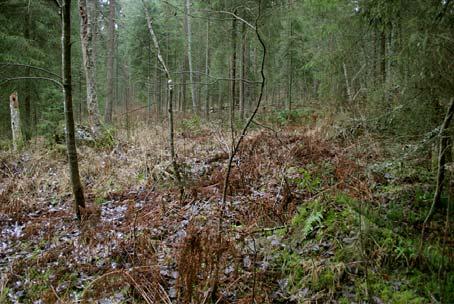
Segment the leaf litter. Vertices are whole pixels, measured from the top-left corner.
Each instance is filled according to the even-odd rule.
[[[335,187],[345,187],[350,181],[341,170],[359,170],[344,165],[348,160],[342,149],[320,139],[289,130],[281,132],[278,137],[265,131],[254,132],[248,137],[234,163],[226,205],[222,207],[221,200],[226,157],[222,142],[211,141],[205,136],[195,137],[178,152],[187,181],[185,198],[181,201],[172,186],[171,174],[151,174],[154,168],[161,173],[168,170],[168,166],[160,166],[168,156],[150,152],[151,148],[164,150],[165,142],[163,138],[144,144],[139,133],[132,143],[121,142],[110,151],[97,151],[87,147],[81,148],[81,170],[85,180],[88,204],[83,221],[79,224],[74,219],[64,157],[38,151],[33,154],[16,159],[10,156],[2,156],[1,162],[3,211],[0,217],[0,259],[1,285],[8,288],[8,298],[11,303],[37,303],[74,302],[123,303],[135,298],[139,302],[183,303],[191,299],[202,302],[207,300],[216,270],[220,269],[218,294],[219,304],[245,301],[253,295],[257,301],[270,302],[274,298],[283,296],[286,282],[271,265],[273,248],[285,246],[282,236],[261,234],[260,229],[284,226],[296,211],[297,205],[333,185],[326,183],[321,190],[299,189],[287,179],[302,178],[302,173],[288,168],[310,166],[322,160],[335,166],[338,174]],[[223,219],[220,236],[219,227],[219,212],[222,208]],[[10,181],[18,181],[13,190],[6,190]],[[40,167],[35,164],[36,159],[47,165]]]

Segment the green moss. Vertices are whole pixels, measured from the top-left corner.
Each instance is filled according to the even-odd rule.
[[[333,288],[335,284],[335,276],[334,272],[331,269],[327,268],[322,271],[318,278],[319,279],[312,282],[313,286],[319,290],[328,289],[333,289]]]
[[[106,201],[106,199],[105,198],[101,196],[99,196],[95,197],[95,201],[94,199],[96,205],[101,205],[105,203]]]

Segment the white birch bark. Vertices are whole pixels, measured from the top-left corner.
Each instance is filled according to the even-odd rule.
[[[11,123],[12,136],[13,144],[13,150],[16,151],[19,145],[22,140],[22,136],[20,124],[20,119],[19,104],[17,92],[14,92],[14,93],[10,95],[10,101]]]

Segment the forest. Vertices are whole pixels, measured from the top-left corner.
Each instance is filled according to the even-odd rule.
[[[91,303],[108,304],[131,303],[200,304],[403,303],[454,303],[454,239],[452,222],[454,195],[454,0],[0,0],[0,304]]]

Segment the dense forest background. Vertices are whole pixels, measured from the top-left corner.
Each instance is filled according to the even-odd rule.
[[[0,303],[444,303],[454,302],[452,207],[454,196],[453,136],[454,90],[454,1],[445,0],[0,0]]]
[[[440,122],[445,101],[453,94],[452,59],[453,39],[452,1],[328,1],[263,1],[263,15],[259,22],[269,52],[265,70],[268,77],[265,93],[265,109],[290,110],[315,101],[338,112],[353,111],[358,119],[374,119],[375,123],[367,126],[384,131],[406,135],[418,135],[433,129]],[[253,1],[193,1],[186,19],[184,2],[156,1],[149,3],[163,55],[176,81],[176,112],[196,112],[209,117],[210,112],[218,113],[226,109],[233,94],[239,115],[250,112],[258,93],[261,49],[250,27],[230,15],[235,13],[246,22],[254,24],[257,13],[257,4]],[[165,113],[167,87],[146,24],[142,3],[138,1],[115,1],[115,26],[114,49],[109,48],[109,1],[95,1],[94,44],[97,88],[101,115],[107,99],[112,98],[114,109],[114,121],[125,124],[126,116],[135,117],[137,113],[124,114],[143,105],[146,113],[141,119],[157,119]],[[52,1],[2,1],[0,62],[14,62],[44,67],[58,74],[60,70],[60,28],[58,11]],[[25,136],[49,135],[63,118],[61,89],[41,79],[3,83],[0,98],[6,101],[11,92],[18,90]],[[86,119],[85,78],[83,71],[78,18],[73,18],[73,85],[76,119],[80,122]],[[24,67],[2,65],[1,80],[17,77],[34,76],[34,72]],[[0,106],[2,140],[10,138],[8,104],[4,102]],[[107,63],[109,56],[113,56],[113,88],[109,94],[107,83]],[[188,44],[187,18],[191,27],[190,44]],[[74,4],[73,15],[77,17],[78,9]],[[191,61],[187,56],[191,45]]]

